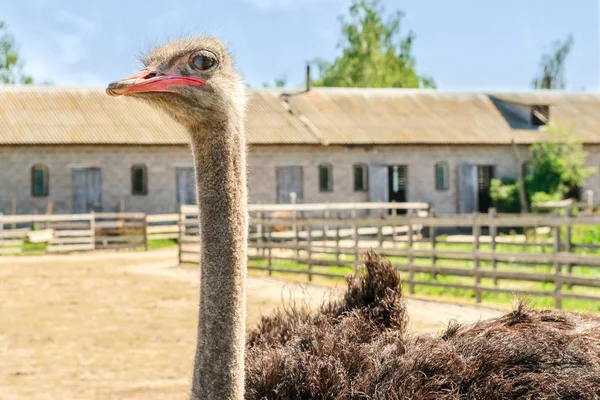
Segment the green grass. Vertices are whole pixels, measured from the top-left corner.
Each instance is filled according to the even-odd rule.
[[[177,240],[175,239],[159,239],[155,240],[149,240],[148,243],[148,248],[149,250],[158,249],[177,246],[178,244]]]
[[[468,289],[415,285],[415,295],[419,297],[437,298],[454,301],[475,303],[476,293],[474,289]],[[481,288],[499,288],[516,291],[528,291],[553,293],[555,285],[551,282],[546,283],[530,281],[498,280],[497,285],[492,278],[481,278]],[[552,275],[554,271],[552,266],[545,264],[529,264],[505,262],[496,262],[496,268],[500,271],[517,271]],[[431,273],[414,273],[414,281],[434,282],[470,286],[474,285],[475,279],[469,276],[465,277],[444,275],[439,274],[434,278]],[[526,253],[539,254],[552,253],[552,247],[497,244],[496,252]],[[596,302],[582,300],[562,299],[563,309],[588,312],[600,312],[600,301]],[[505,306],[514,302],[517,296],[511,293],[497,293],[481,291],[481,297],[484,304]],[[293,273],[301,272],[308,273],[308,268],[306,264],[288,260],[273,260],[272,264],[273,268],[286,269]],[[438,259],[436,266],[471,270],[474,266],[474,260]],[[523,295],[518,297],[527,298],[532,306],[542,308],[554,307],[555,301],[551,296],[531,296]],[[353,268],[330,265],[332,266],[313,266],[311,272],[325,272],[331,274],[348,275],[353,273]],[[581,266],[575,266],[572,271],[573,275],[585,277],[600,277],[600,268]],[[600,288],[577,287],[568,288],[565,284],[562,289],[564,293],[582,294],[600,296]],[[468,243],[438,243],[435,248],[444,250],[469,251],[473,249],[473,245]],[[385,255],[393,264],[408,265],[408,256]],[[330,253],[313,254],[314,259],[334,261],[337,255]],[[431,257],[414,258],[414,264],[418,266],[431,266]],[[409,292],[409,272],[401,271],[400,274],[404,281],[404,291]],[[479,267],[483,270],[492,270],[492,262],[482,260]],[[417,249],[431,249],[430,243],[414,243]],[[249,261],[253,265],[267,266],[267,259]],[[345,261],[351,264],[354,259],[354,254],[345,254]],[[484,242],[479,248],[483,251],[489,251],[492,247]],[[598,250],[591,250],[590,254],[598,254]],[[300,258],[305,257],[306,253],[301,251]],[[567,267],[563,265],[563,272],[567,273]],[[399,248],[406,248],[406,244],[402,244]],[[381,253],[386,254],[385,248]],[[273,271],[273,275],[279,274]]]
[[[45,254],[46,243],[30,243],[28,242],[23,244],[22,249],[22,253],[20,254],[27,255],[41,255]]]
[[[21,247],[22,252],[11,254],[9,255],[22,256],[29,256],[42,255],[46,254],[46,243],[33,243],[25,242]],[[148,249],[151,250],[172,247],[177,247],[177,239],[160,239],[158,240],[150,240],[148,243]],[[143,251],[143,247],[138,249]]]
[[[12,253],[7,253],[7,255],[14,256],[24,256],[41,255],[45,254],[46,243],[34,243],[24,242],[20,247],[22,252]],[[12,246],[2,247],[5,248],[15,248]]]

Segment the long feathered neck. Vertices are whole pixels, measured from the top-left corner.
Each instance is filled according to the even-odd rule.
[[[242,400],[244,393],[244,365],[246,297],[245,285],[247,256],[247,198],[246,175],[246,150],[243,123],[243,111],[217,121],[203,121],[190,130],[197,182],[197,192],[200,214],[201,268],[199,318],[196,355],[191,398],[206,400]]]

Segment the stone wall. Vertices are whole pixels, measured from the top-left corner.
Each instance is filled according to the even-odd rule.
[[[252,146],[248,154],[250,199],[251,203],[275,203],[277,198],[276,166],[298,165],[303,167],[303,188],[305,202],[352,202],[369,201],[369,192],[355,192],[353,188],[353,165],[359,163],[399,164],[408,166],[408,201],[428,201],[441,214],[455,213],[457,209],[458,165],[462,162],[495,166],[495,177],[516,176],[516,167],[513,155],[509,146],[420,146],[408,145],[404,146],[354,146]],[[76,146],[20,146],[16,147],[0,147],[0,212],[9,213],[11,198],[17,198],[17,213],[43,212],[47,198],[53,202],[55,213],[72,212],[72,168],[94,166],[101,168],[103,177],[102,190],[103,210],[112,211],[120,200],[124,200],[126,210],[152,213],[173,212],[177,210],[175,170],[177,166],[192,166],[190,150],[182,146]],[[50,184],[49,197],[31,197],[31,167],[35,164],[43,164],[49,167]],[[145,164],[148,169],[149,194],[141,196],[132,196],[130,169],[133,164]],[[318,166],[321,162],[333,165],[333,192],[320,192],[318,184]],[[436,191],[434,165],[438,162],[445,162],[449,164],[450,182],[448,190]],[[588,165],[600,166],[600,146],[588,147]],[[600,198],[600,175],[596,174],[586,180],[586,189],[592,189]],[[527,158],[527,151],[525,147],[520,149],[523,162]]]

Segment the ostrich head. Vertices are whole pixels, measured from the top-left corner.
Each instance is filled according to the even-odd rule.
[[[233,68],[233,60],[219,40],[209,37],[200,37],[191,39],[181,39],[154,49],[142,60],[144,68],[130,77],[111,83],[106,90],[109,95],[114,96],[122,95],[139,98],[148,102],[152,105],[163,110],[193,133],[197,130],[198,124],[209,121],[216,122],[229,118],[242,117],[230,113],[243,112],[244,102],[244,87],[242,78]]]

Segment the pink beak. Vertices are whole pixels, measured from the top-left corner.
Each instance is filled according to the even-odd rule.
[[[129,94],[149,92],[177,92],[175,86],[203,86],[207,83],[198,77],[190,76],[184,76],[172,74],[165,74],[152,67],[147,67],[127,78],[110,83],[106,90],[107,94],[111,96],[129,95]]]

